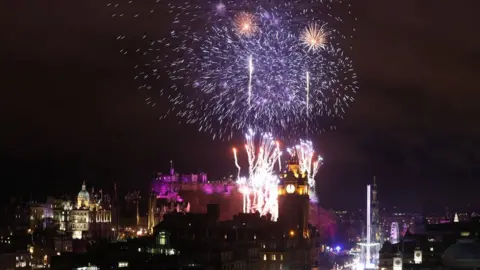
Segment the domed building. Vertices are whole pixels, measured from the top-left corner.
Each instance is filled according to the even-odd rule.
[[[70,211],[69,215],[68,230],[71,232],[74,239],[91,238],[101,238],[110,237],[112,228],[111,223],[112,218],[111,209],[110,197],[102,191],[95,193],[93,189],[90,193],[87,190],[85,182],[83,182],[81,189],[77,196],[77,204],[75,208]]]
[[[86,207],[87,208],[89,207],[90,199],[90,195],[86,189],[86,187],[85,180],[82,185],[82,189],[81,190],[78,194],[77,199],[77,208],[82,208]]]

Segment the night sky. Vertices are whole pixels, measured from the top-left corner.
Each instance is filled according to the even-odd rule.
[[[126,26],[111,19],[105,1],[26,0],[22,1],[3,1],[0,5],[0,56],[2,96],[0,100],[0,174],[4,198],[16,194],[41,198],[47,194],[71,193],[79,191],[83,179],[98,188],[111,189],[115,180],[125,190],[131,188],[147,190],[153,171],[167,171],[170,159],[174,160],[177,170],[183,172],[205,171],[214,178],[235,172],[230,146],[241,143],[241,133],[231,142],[213,141],[210,135],[197,132],[194,126],[177,125],[177,118],[159,122],[160,109],[145,105],[143,93],[136,91],[132,59],[119,53],[123,46],[115,39],[125,28],[135,32],[135,26]],[[441,210],[444,206],[463,207],[469,204],[480,206],[477,200],[480,157],[480,117],[478,77],[480,73],[479,1],[354,0],[353,11],[358,20],[355,24],[356,38],[352,40],[354,65],[359,77],[360,90],[345,119],[337,123],[337,130],[312,138],[326,161],[317,178],[321,204],[328,208],[358,208],[364,206],[365,186],[376,175],[380,190],[379,197],[385,206],[397,206],[402,209],[434,208]],[[161,23],[148,27],[150,31],[163,31]]]

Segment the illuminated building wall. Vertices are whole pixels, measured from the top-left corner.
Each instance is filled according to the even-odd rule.
[[[30,204],[29,215],[29,228],[32,229],[36,228],[37,226],[41,224],[43,220],[49,218],[53,218],[53,211],[52,204],[47,202],[48,203],[43,204],[35,203],[34,204]]]
[[[72,238],[79,239],[86,237],[93,238],[108,238],[112,232],[111,219],[112,221],[111,205],[109,196],[101,191],[97,192],[87,192],[85,182],[76,199],[76,203],[72,203],[71,201],[64,199],[54,200],[52,205],[53,211],[53,219],[60,231],[67,231],[72,233]]]
[[[55,223],[58,227],[60,231],[66,231],[67,229],[67,225],[69,221],[70,217],[70,212],[73,208],[71,202],[67,200],[66,200],[59,199],[54,201],[53,206],[53,218]]]
[[[75,239],[82,239],[82,234],[83,232],[87,232],[89,229],[89,210],[87,209],[75,209],[70,211],[70,217],[68,225],[68,231],[72,231],[72,237]]]
[[[206,212],[208,204],[219,204],[221,208],[220,220],[225,220],[229,219],[234,215],[242,211],[242,205],[243,197],[234,181],[230,180],[222,181],[208,181],[205,173],[199,174],[175,175],[167,175],[157,174],[152,182],[152,189],[157,196],[157,200],[165,200],[169,202],[166,206],[170,208],[170,202],[181,203],[182,207],[189,203],[189,212],[198,213]]]

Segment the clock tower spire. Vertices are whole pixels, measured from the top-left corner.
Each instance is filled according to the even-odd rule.
[[[295,151],[288,163],[287,171],[280,174],[280,182],[278,188],[278,195],[279,211],[278,222],[284,226],[289,232],[290,236],[297,235],[295,234],[301,235],[305,238],[309,237],[308,229],[309,211],[309,189],[307,172],[300,171],[299,160],[296,152]]]

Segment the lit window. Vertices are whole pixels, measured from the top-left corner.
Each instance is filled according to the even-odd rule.
[[[263,260],[266,261],[267,259],[267,255],[265,253],[263,256]]]
[[[283,260],[283,254],[280,255],[280,260]]]
[[[276,255],[274,254],[271,256],[273,261],[277,260],[276,259]]]
[[[166,245],[166,236],[164,232],[161,232],[159,236],[159,245]]]

